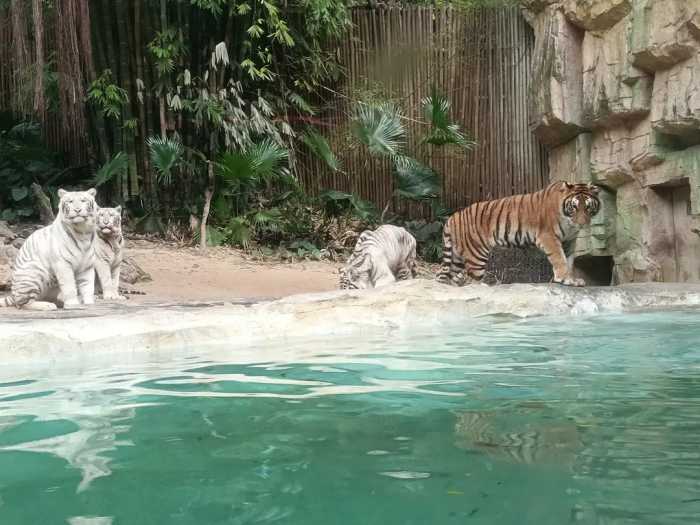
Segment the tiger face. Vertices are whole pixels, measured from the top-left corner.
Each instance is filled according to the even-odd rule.
[[[584,226],[589,224],[594,216],[596,216],[600,209],[600,201],[598,197],[599,192],[599,188],[591,184],[575,184],[563,183],[562,190],[566,195],[562,204],[562,213],[566,217],[574,224],[578,226]]]
[[[370,276],[370,268],[365,264],[366,256],[360,263],[359,265],[353,264],[352,262],[339,270],[340,278],[340,289],[365,289],[372,288],[372,284]]]
[[[61,221],[65,224],[78,231],[87,232],[95,229],[96,210],[97,206],[95,200],[96,190],[92,188],[86,191],[81,191],[69,192],[59,188],[58,193],[60,199],[59,206],[59,214]]]
[[[114,208],[99,208],[97,211],[96,221],[98,234],[102,237],[109,237],[121,235],[121,214],[122,210],[121,206]]]

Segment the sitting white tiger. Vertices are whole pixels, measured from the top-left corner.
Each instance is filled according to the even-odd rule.
[[[399,280],[413,279],[416,274],[416,240],[408,231],[403,228],[391,225],[383,225],[373,231],[364,231],[359,237],[354,250],[346,264],[340,271],[340,289],[363,289],[387,285]]]
[[[55,301],[62,302],[65,308],[72,308],[94,304],[94,291],[95,229],[96,204],[95,199],[96,189],[90,189],[84,192],[68,192],[62,189],[58,192],[60,199],[58,213],[53,223],[32,233],[22,246],[13,265],[10,295],[0,299],[0,306],[15,306],[19,308],[38,310],[52,310],[57,308]]]
[[[97,230],[97,238],[95,248],[96,255],[95,262],[95,272],[97,277],[96,286],[99,292],[101,289],[103,300],[125,300],[125,297],[119,294],[119,287],[121,264],[123,260],[123,250],[124,242],[121,224],[121,206],[114,208],[99,208],[96,216]]]

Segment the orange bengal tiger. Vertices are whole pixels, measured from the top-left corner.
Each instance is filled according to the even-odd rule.
[[[553,267],[555,282],[570,286],[585,286],[585,281],[573,277],[572,269],[574,244],[579,230],[590,222],[600,209],[599,188],[589,184],[571,184],[564,182],[555,182],[543,190],[529,194],[513,196],[493,201],[476,203],[453,214],[446,223],[443,230],[444,248],[442,266],[437,278],[439,282],[461,286],[465,280],[464,273],[477,281],[483,277],[491,249],[496,246],[521,247],[536,246],[545,253]]]

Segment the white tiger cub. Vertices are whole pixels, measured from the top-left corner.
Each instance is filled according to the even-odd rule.
[[[387,285],[399,280],[413,279],[416,275],[416,240],[408,231],[401,227],[390,225],[383,225],[373,231],[364,231],[359,237],[354,250],[346,264],[340,271],[340,289],[364,289]]]
[[[123,260],[123,252],[124,242],[121,224],[121,206],[114,208],[99,208],[96,216],[97,229],[95,269],[98,290],[102,290],[102,297],[106,300],[125,300],[126,298],[119,294],[119,287],[121,264]]]
[[[53,310],[57,308],[56,301],[62,302],[65,309],[94,304],[94,268],[96,235],[95,228],[96,204],[95,200],[96,190],[92,189],[82,192],[70,192],[60,189],[58,193],[60,200],[57,216],[53,223],[32,233],[21,247],[13,265],[10,295],[0,299],[0,305],[35,310]]]

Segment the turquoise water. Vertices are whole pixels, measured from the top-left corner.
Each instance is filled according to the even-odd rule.
[[[224,351],[192,348],[169,355],[116,358],[111,366],[98,359],[62,366],[0,372],[0,524],[5,525],[70,525],[349,524],[375,525],[446,524],[691,524],[700,518],[700,311],[545,320],[488,319],[439,331],[291,342],[283,345]]]

